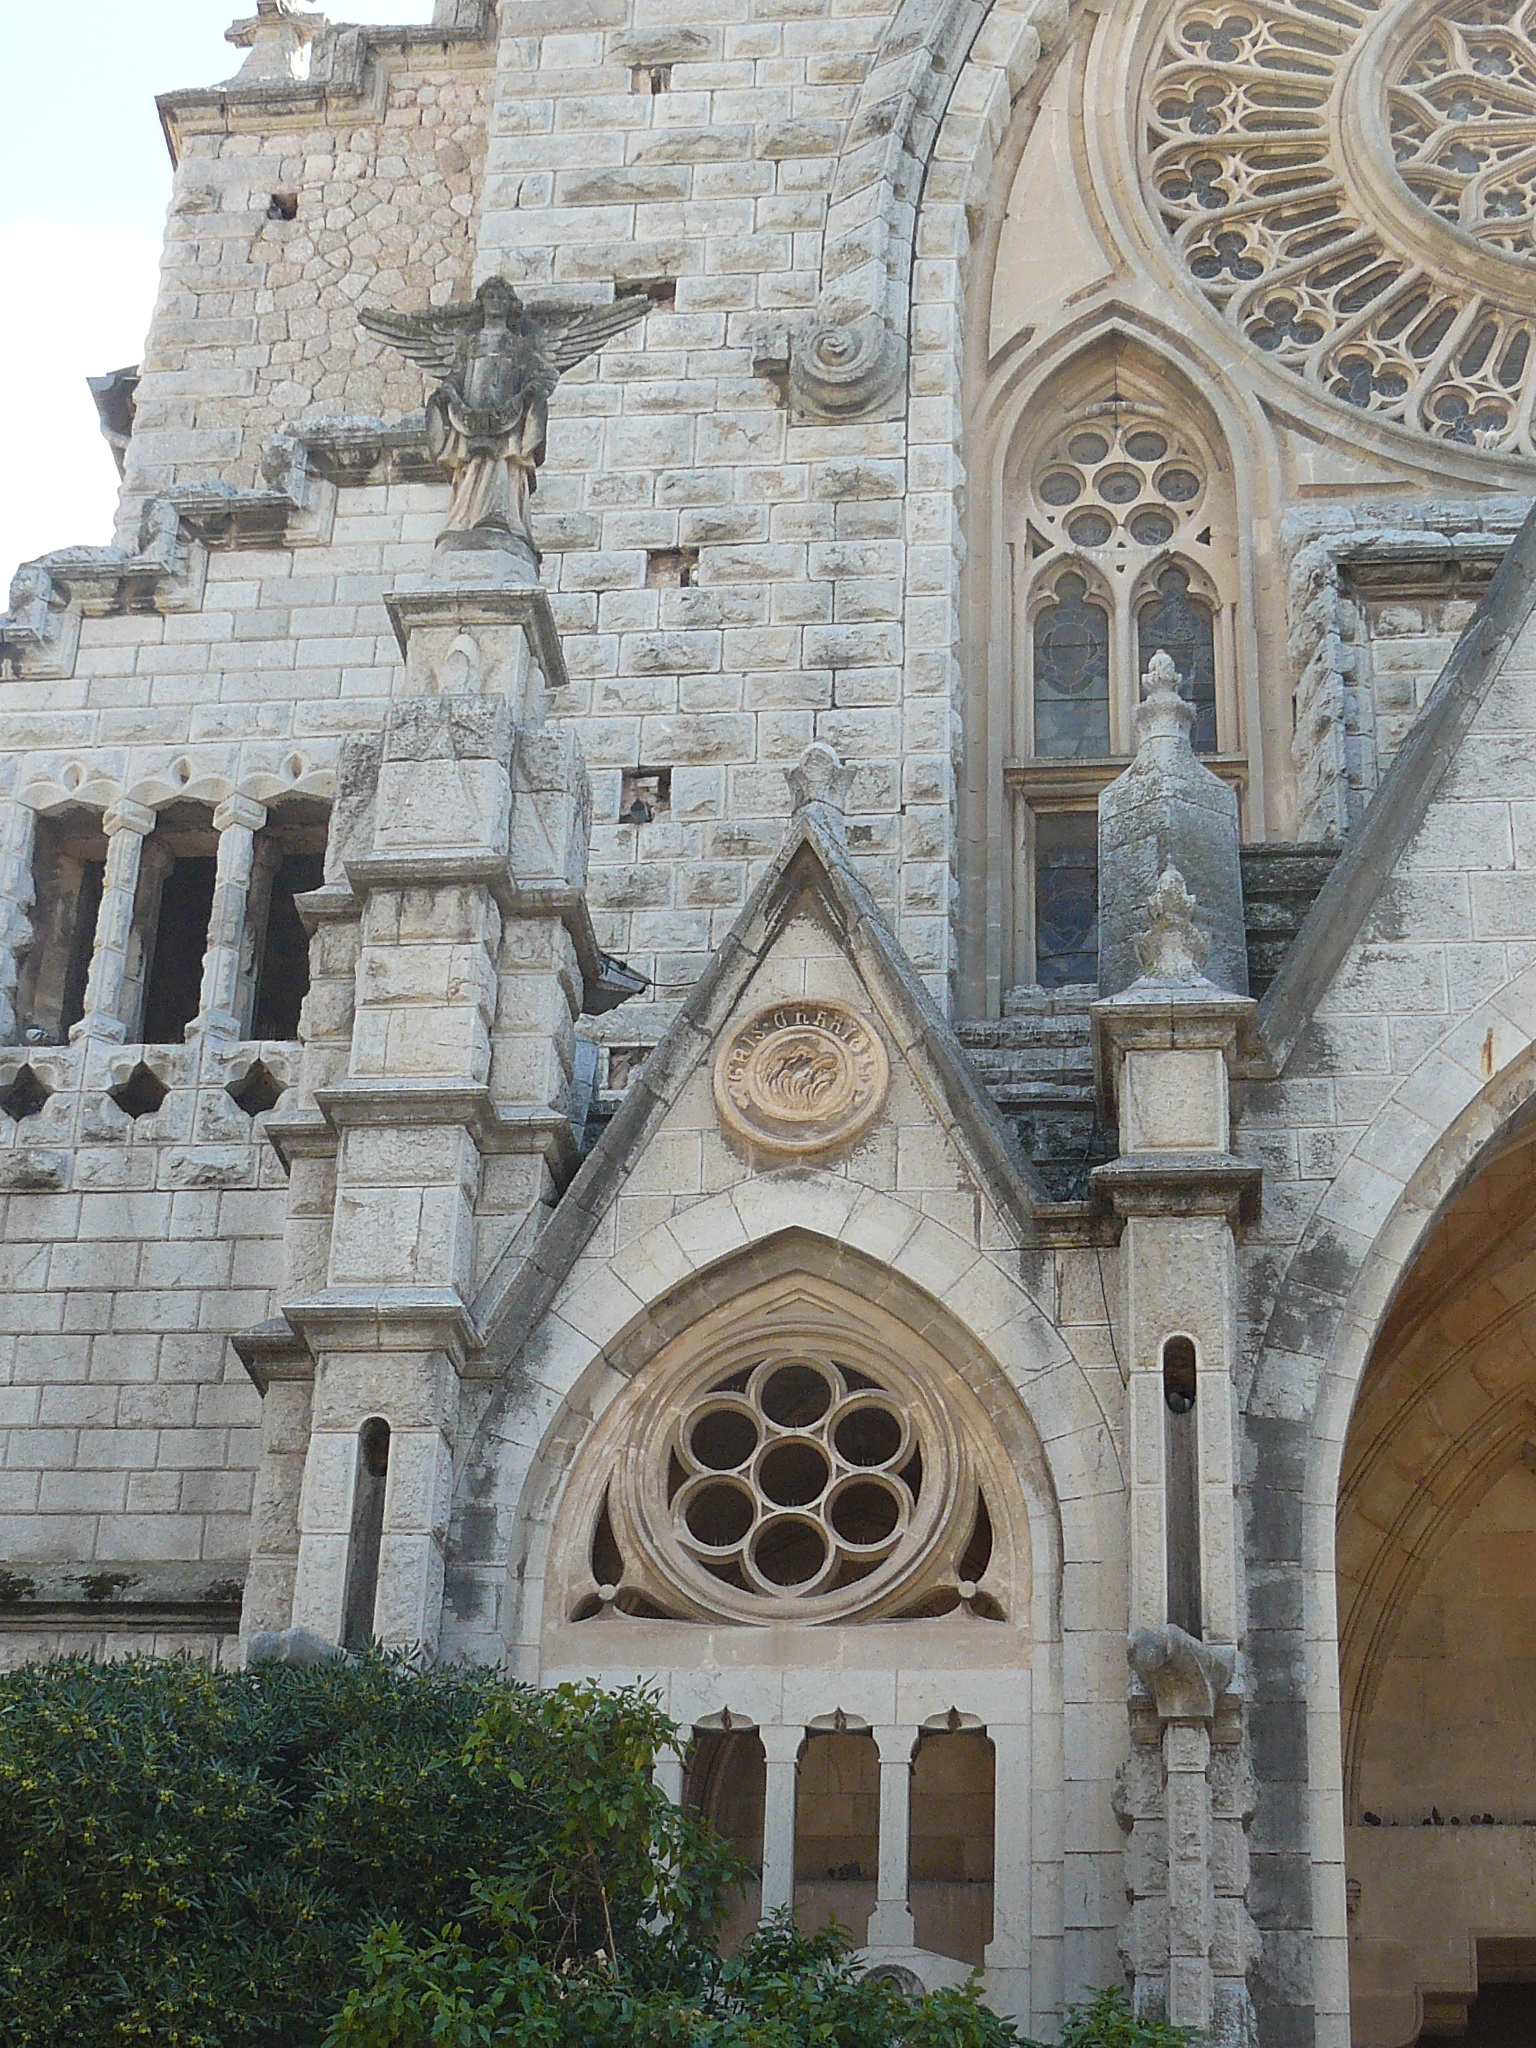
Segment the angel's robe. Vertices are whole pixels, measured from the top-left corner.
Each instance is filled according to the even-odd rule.
[[[547,434],[548,400],[541,394],[529,391],[511,419],[498,420],[499,433],[486,434],[484,414],[472,416],[449,387],[435,392],[428,406],[428,437],[431,453],[451,474],[453,486],[446,525],[438,545],[445,549],[498,547],[508,539],[526,546],[536,567],[540,557],[531,530],[529,507]]]

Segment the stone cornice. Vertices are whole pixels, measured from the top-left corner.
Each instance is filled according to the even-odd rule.
[[[433,24],[391,26],[323,25],[314,39],[308,79],[261,81],[243,85],[233,80],[209,87],[180,89],[159,96],[156,103],[172,164],[179,164],[184,138],[194,134],[265,133],[277,128],[343,119],[354,122],[360,112],[383,113],[387,70],[374,60],[387,53],[423,59],[437,53],[456,61],[494,61],[497,0],[445,0]]]

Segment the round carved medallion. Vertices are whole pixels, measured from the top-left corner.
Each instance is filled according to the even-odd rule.
[[[884,1046],[876,1031],[853,1011],[835,1002],[790,998],[760,1010],[737,1026],[722,1046],[715,1065],[714,1086],[717,1111],[726,1130],[755,1151],[802,1157],[853,1141],[868,1128],[884,1104],[889,1082],[889,1065]]]

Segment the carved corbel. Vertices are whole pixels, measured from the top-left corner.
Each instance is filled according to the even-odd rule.
[[[43,562],[24,564],[11,580],[8,612],[0,617],[0,668],[25,679],[56,680],[72,676],[80,635],[80,613]]]

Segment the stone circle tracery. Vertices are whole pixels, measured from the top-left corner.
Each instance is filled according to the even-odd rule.
[[[1353,0],[1239,0],[1237,5],[1182,0],[1170,12],[1146,83],[1141,134],[1149,196],[1185,270],[1233,328],[1282,367],[1340,401],[1436,438],[1482,449],[1530,456],[1536,325],[1528,311],[1536,238],[1536,0],[1456,0],[1405,31],[1401,8]]]
[[[577,1529],[564,1612],[576,1622],[614,1613],[640,1619],[757,1624],[919,1620],[963,1612],[982,1620],[1005,1619],[1013,1553],[1002,1480],[986,1438],[940,1390],[932,1373],[859,1319],[830,1314],[810,1296],[776,1293],[770,1306],[677,1339],[678,1357],[651,1368],[606,1420],[571,1505]]]

